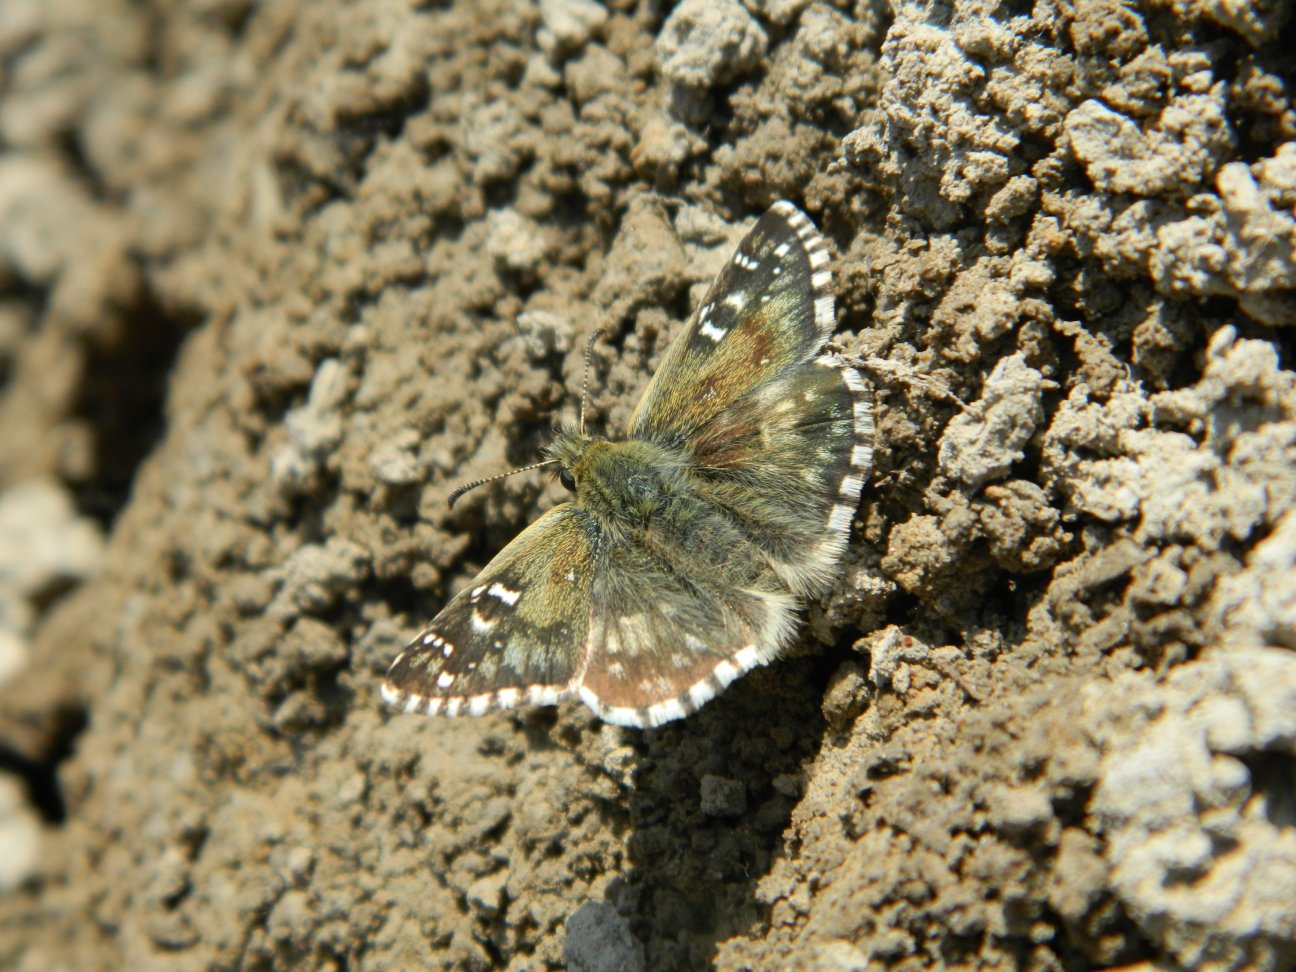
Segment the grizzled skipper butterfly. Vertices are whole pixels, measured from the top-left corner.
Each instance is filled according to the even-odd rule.
[[[822,592],[830,584],[871,465],[874,428],[871,394],[855,368],[824,346],[836,327],[828,246],[807,217],[789,202],[779,201],[755,224],[718,277],[683,333],[673,342],[630,419],[629,437],[621,442],[562,428],[544,454],[574,498],[543,515],[501,551],[394,660],[381,691],[386,702],[407,712],[455,715],[580,698],[606,722],[637,727],[657,726],[695,711],[747,670],[773,660],[793,636],[799,602]]]

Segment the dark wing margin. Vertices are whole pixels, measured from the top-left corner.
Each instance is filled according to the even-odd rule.
[[[739,245],[682,333],[674,340],[630,419],[630,437],[682,442],[750,390],[786,368],[812,359],[836,328],[829,246],[808,218],[790,202],[780,200],[763,215]]]
[[[569,503],[552,509],[520,534],[493,559],[466,590],[460,592],[394,660],[382,687],[383,700],[399,710],[435,715],[474,715],[524,704],[551,705],[575,694],[578,672],[584,667],[590,612],[590,594],[594,578],[588,515]]]

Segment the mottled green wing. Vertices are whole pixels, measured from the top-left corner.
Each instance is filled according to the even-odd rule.
[[[674,444],[683,443],[710,420],[759,385],[788,368],[813,358],[833,332],[835,320],[827,244],[807,217],[789,202],[779,201],[758,220],[714,282],[683,333],[672,343],[631,418],[629,436]]]
[[[549,705],[574,694],[579,673],[585,667],[593,576],[592,528],[587,514],[571,504],[562,504],[545,514],[508,544],[475,579],[472,585],[454,598],[392,663],[381,691],[388,704],[406,711],[437,715],[481,714],[487,711],[524,704]]]

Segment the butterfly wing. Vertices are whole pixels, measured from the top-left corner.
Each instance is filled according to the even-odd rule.
[[[645,728],[690,714],[745,672],[776,657],[793,634],[799,598],[820,592],[833,578],[871,464],[873,429],[871,398],[859,374],[840,359],[824,355],[761,384],[708,423],[692,444],[695,463],[690,478],[696,501],[650,522],[618,544],[605,545],[595,573],[586,661],[578,677],[580,697],[607,722]]]
[[[608,723],[648,728],[690,714],[745,671],[772,658],[792,634],[795,602],[735,528],[715,512],[698,507],[692,519],[618,543],[598,542],[598,528],[573,504],[565,504],[549,512],[510,543],[394,660],[382,689],[384,700],[400,710],[435,715],[477,715],[522,704],[550,705],[577,695]]]
[[[745,672],[774,658],[793,634],[796,602],[758,552],[721,511],[696,503],[690,509],[605,548],[595,575],[586,662],[578,676],[580,698],[606,722],[641,728],[655,726],[693,712]]]
[[[718,276],[682,334],[674,340],[631,417],[629,435],[681,445],[725,409],[773,375],[814,358],[835,327],[828,246],[808,218],[789,202],[779,201],[757,221]]]
[[[739,246],[683,333],[674,341],[631,419],[631,435],[683,447],[692,458],[700,496],[724,508],[771,562],[792,592],[814,595],[828,583],[848,538],[849,526],[871,468],[874,427],[871,393],[856,369],[834,354],[819,354],[836,327],[827,242],[793,204],[781,200],[760,219]]]
[[[521,533],[492,560],[468,588],[457,595],[393,661],[382,689],[384,700],[403,711],[445,715],[474,714],[524,704],[552,704],[573,694],[584,659],[578,648],[587,642],[593,579],[592,526],[586,513],[571,504],[562,504],[547,513]]]
[[[827,354],[806,363],[795,365],[751,390],[697,431],[690,443],[695,487],[698,497],[725,510],[750,542],[757,546],[790,590],[804,597],[818,594],[831,582],[838,561],[847,544],[850,525],[872,467],[874,424],[871,391],[855,368],[837,355]]]

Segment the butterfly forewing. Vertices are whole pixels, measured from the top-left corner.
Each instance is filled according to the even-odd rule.
[[[707,421],[756,386],[786,368],[814,357],[835,328],[828,246],[805,216],[788,202],[778,202],[756,223],[714,282],[683,333],[674,340],[631,417],[630,436],[684,442]]]
[[[393,662],[383,687],[384,698],[395,707],[430,714],[474,714],[524,703],[551,704],[570,695],[583,660],[575,649],[586,644],[593,570],[593,558],[586,514],[569,503],[549,511],[505,547],[464,591],[460,592]]]

